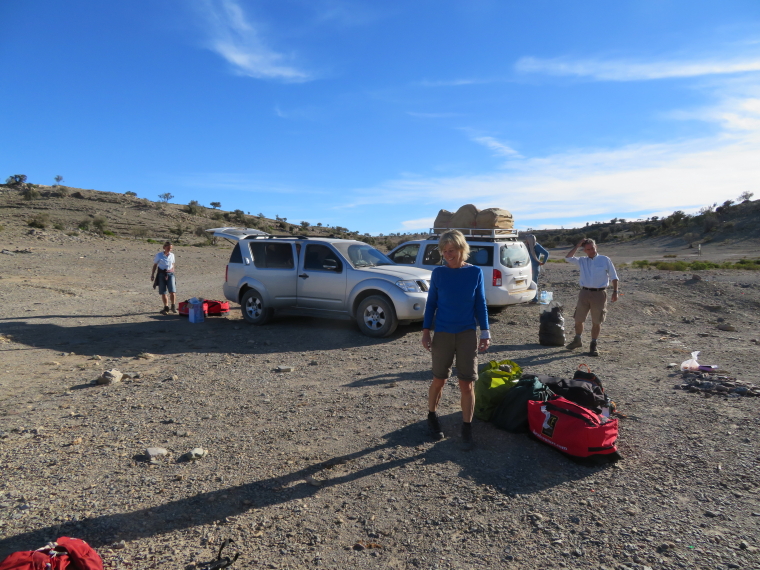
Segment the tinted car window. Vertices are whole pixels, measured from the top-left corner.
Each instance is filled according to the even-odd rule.
[[[440,265],[442,261],[441,255],[438,249],[438,244],[430,244],[425,247],[423,261],[423,265]]]
[[[229,263],[235,263],[242,264],[243,262],[239,243],[236,243],[232,251],[229,261]]]
[[[319,271],[331,271],[342,272],[342,262],[337,253],[327,246],[319,244],[307,244],[304,257],[304,270]],[[337,267],[337,269],[326,269],[324,265],[332,265]]]
[[[470,254],[467,260],[468,263],[478,266],[486,266],[488,267],[493,265],[493,246],[480,246],[470,245]]]
[[[530,259],[528,251],[522,242],[516,242],[507,244],[501,246],[500,251],[500,260],[502,265],[508,268],[526,267],[530,263]]]
[[[291,243],[252,242],[250,245],[256,268],[266,268],[289,269],[294,268],[294,264],[293,249]]]
[[[420,244],[411,244],[404,246],[389,256],[395,263],[402,264],[414,264],[420,247]]]

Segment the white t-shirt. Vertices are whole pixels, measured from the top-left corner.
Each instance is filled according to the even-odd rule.
[[[157,265],[159,269],[172,271],[174,267],[175,257],[173,253],[169,253],[167,257],[162,250],[156,254],[154,258],[154,264],[158,264]]]
[[[609,284],[609,280],[619,280],[612,261],[606,256],[597,254],[593,259],[588,257],[570,257],[564,259],[568,262],[579,266],[580,272],[580,286],[591,288],[606,288]]]

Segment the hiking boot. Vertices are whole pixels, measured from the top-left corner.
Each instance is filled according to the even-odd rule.
[[[168,306],[165,306],[160,312],[160,314],[164,315],[168,315],[170,310]]]
[[[172,304],[170,310],[171,313],[176,314],[178,313],[177,309],[175,304]]]
[[[576,336],[573,341],[569,343],[566,347],[568,350],[572,350],[577,348],[581,348],[583,345],[581,338],[578,336]]]
[[[441,440],[445,437],[440,425],[438,416],[436,412],[429,412],[427,420],[428,427],[431,435],[435,440]]]
[[[469,451],[473,450],[475,446],[472,435],[472,428],[471,423],[462,423],[462,445],[463,451]]]
[[[597,341],[592,341],[590,345],[589,354],[591,356],[598,357],[599,355],[598,346]]]

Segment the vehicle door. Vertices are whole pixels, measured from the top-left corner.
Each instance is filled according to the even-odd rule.
[[[346,302],[347,264],[339,253],[327,244],[311,243],[304,241],[304,249],[301,253],[297,285],[298,307],[330,311],[346,311]]]
[[[255,271],[249,273],[266,287],[266,291],[274,307],[286,307],[295,305],[297,297],[297,284],[296,269],[297,265],[295,261],[294,246],[293,242],[283,242],[279,243],[263,240],[246,242],[250,245],[249,249]],[[244,263],[252,263],[245,258],[247,253],[243,252]],[[240,247],[244,247],[243,242]]]
[[[437,243],[430,243],[425,246],[421,263],[421,266],[426,269],[433,270],[436,266],[441,265],[443,261]]]

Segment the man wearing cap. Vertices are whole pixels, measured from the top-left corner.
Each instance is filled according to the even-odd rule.
[[[612,261],[606,256],[598,255],[595,240],[584,238],[566,254],[565,260],[578,266],[580,270],[580,291],[574,315],[575,325],[575,338],[565,348],[572,350],[583,346],[582,335],[586,318],[590,312],[592,319],[591,339],[589,356],[599,356],[598,342],[601,326],[605,319],[607,311],[607,289],[611,280],[613,288],[611,302],[617,301],[619,293],[618,286],[619,280]],[[581,246],[587,257],[575,257],[576,252]]]

